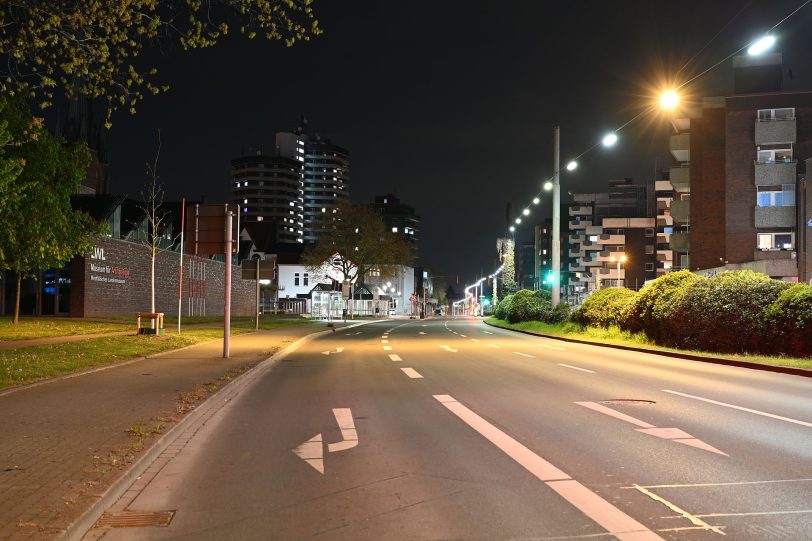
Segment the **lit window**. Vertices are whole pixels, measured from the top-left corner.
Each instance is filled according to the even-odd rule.
[[[759,233],[757,238],[758,240],[758,250],[764,251],[779,250],[789,250],[793,249],[794,243],[794,234],[791,232],[778,232],[774,233]]]
[[[243,203],[246,204],[248,203],[248,199],[247,198],[243,200]]]
[[[263,221],[264,218],[262,216],[258,216],[257,219],[258,223],[259,222]]]
[[[765,163],[767,164],[779,162],[791,162],[793,158],[793,153],[791,148],[781,149],[759,150],[757,154],[757,161],[760,163]]]
[[[397,233],[398,232],[398,228],[396,227],[392,227],[392,231],[393,233]]]
[[[757,201],[757,205],[760,207],[783,206],[795,206],[795,185],[791,184],[785,184],[783,185],[758,186]]]

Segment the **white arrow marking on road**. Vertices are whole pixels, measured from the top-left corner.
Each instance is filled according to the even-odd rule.
[[[344,348],[345,347],[337,347],[335,351],[326,351],[320,352],[324,355],[337,354],[343,352]]]
[[[402,360],[399,355],[395,354],[390,354],[389,357],[391,361],[396,361],[394,362],[402,361]]]
[[[442,345],[441,348],[447,351],[456,353],[459,350],[450,347],[447,345]]]
[[[322,434],[320,433],[292,450],[292,452],[301,458],[307,463],[322,474],[324,474],[323,451],[323,445]]]
[[[328,444],[328,452],[336,452],[351,449],[358,445],[358,437],[353,420],[352,413],[350,408],[334,408],[333,412],[342,435],[343,441],[336,443]]]
[[[401,368],[402,371],[409,377],[413,379],[422,379],[423,377],[422,375],[418,373],[415,369],[406,367],[407,368]]]
[[[634,429],[642,433],[669,440],[725,456],[729,455],[677,428],[658,428],[646,422],[594,402],[574,402],[577,404],[601,413],[605,414],[641,427],[641,428]]]

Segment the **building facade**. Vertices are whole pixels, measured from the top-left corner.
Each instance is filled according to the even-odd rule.
[[[417,247],[419,242],[420,226],[420,218],[415,212],[414,207],[403,203],[398,197],[390,193],[382,196],[376,196],[374,202],[370,206],[382,219],[388,230],[400,235],[412,246],[415,256],[417,255]]]

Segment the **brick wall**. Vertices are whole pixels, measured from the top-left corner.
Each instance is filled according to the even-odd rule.
[[[71,264],[71,317],[93,317],[115,315],[133,315],[136,311],[150,311],[150,258],[149,249],[143,245],[107,238],[101,238],[94,242],[95,249],[84,257],[74,259]],[[183,314],[188,316],[190,304],[194,306],[194,315],[223,316],[224,264],[220,262],[184,255]],[[156,311],[171,315],[178,315],[178,270],[180,253],[160,251],[156,259],[155,272],[155,289]],[[255,312],[255,282],[241,279],[240,266],[232,266],[232,316],[252,316]]]
[[[690,269],[719,267],[720,258],[726,257],[725,221],[726,217],[725,166],[725,109],[720,108],[703,109],[702,116],[691,120],[691,155],[690,178],[691,187],[690,204]],[[751,127],[751,140],[753,128]]]

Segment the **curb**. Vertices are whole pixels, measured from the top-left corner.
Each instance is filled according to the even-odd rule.
[[[66,528],[58,538],[68,541],[81,541],[107,509],[115,503],[144,472],[186,429],[206,416],[217,406],[232,400],[266,371],[272,368],[279,361],[297,350],[304,344],[324,335],[334,334],[334,328],[312,333],[302,337],[280,350],[230,382],[209,397],[162,436],[111,485],[91,507]],[[389,320],[382,319],[345,326],[342,330]]]
[[[657,355],[681,359],[750,369],[812,378],[812,370],[809,369],[763,364],[720,357],[709,357],[692,354],[655,350],[638,347],[603,343],[536,333],[529,331],[504,327],[483,320],[483,323],[492,327],[528,335],[573,343],[596,346]]]

